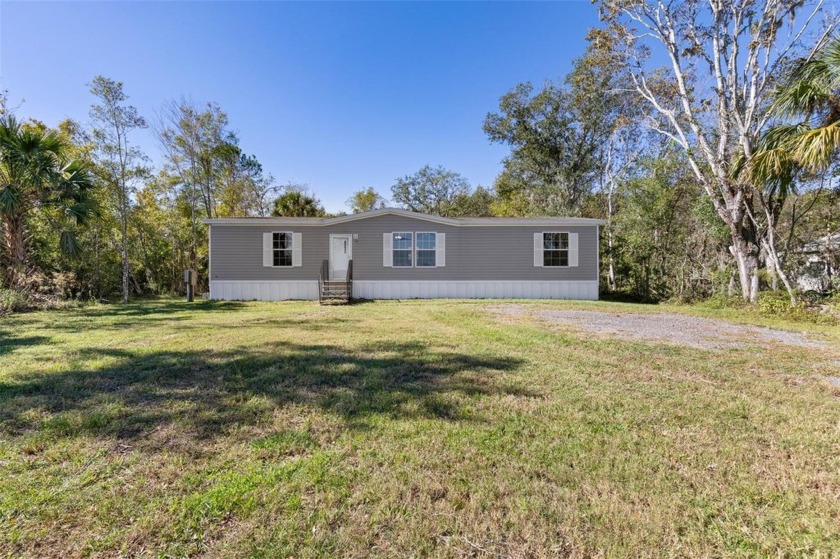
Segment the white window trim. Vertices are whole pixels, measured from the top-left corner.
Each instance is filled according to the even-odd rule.
[[[542,263],[542,267],[549,268],[571,268],[571,232],[567,231],[562,231],[555,230],[551,231],[541,231],[542,241],[542,252],[543,258]],[[567,234],[567,249],[545,249],[544,244],[544,234]],[[567,265],[547,266],[544,264],[545,260],[544,261],[545,251],[552,251],[556,250],[561,251],[565,250],[567,254]]]
[[[272,265],[269,267],[276,268],[294,268],[294,232],[290,231],[271,231],[272,239],[271,251],[272,257]],[[290,248],[286,249],[275,249],[273,243],[273,236],[277,233],[282,233],[288,235],[290,239],[291,243]],[[274,255],[277,250],[288,250],[291,254],[291,262],[288,266],[284,265],[274,265]]]
[[[405,230],[401,231],[393,231],[387,234],[391,239],[391,267],[405,269],[431,269],[441,267],[440,263],[439,252],[440,247],[439,244],[440,235],[444,234],[438,231],[410,231]],[[412,257],[412,264],[408,266],[401,266],[394,264],[393,254],[397,251],[409,251],[409,249],[397,249],[393,247],[393,236],[398,233],[412,233],[412,247],[410,250]],[[417,235],[422,233],[435,234],[435,249],[419,249],[417,246]],[[417,266],[417,250],[425,250],[435,253],[435,266]]]
[[[415,268],[427,269],[428,268],[434,268],[438,267],[437,251],[438,247],[438,231],[414,231],[414,243],[415,247],[414,250],[414,258],[413,262]],[[417,234],[435,234],[435,249],[420,249],[417,245]],[[417,265],[417,252],[420,250],[428,251],[435,253],[435,266],[423,266]]]
[[[404,231],[394,231],[390,233],[392,241],[391,249],[392,257],[391,259],[393,268],[400,268],[407,269],[415,267],[415,257],[416,233],[412,231]],[[412,236],[412,245],[410,249],[399,249],[394,247],[394,235],[399,233],[410,233]],[[396,251],[406,252],[410,252],[411,256],[411,264],[407,266],[401,265],[397,265],[393,256]]]

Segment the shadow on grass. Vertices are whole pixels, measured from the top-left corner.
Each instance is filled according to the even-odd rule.
[[[626,303],[655,306],[661,304],[661,300],[654,299],[631,293],[623,292],[610,292],[604,289],[599,296],[599,300],[607,302],[620,303]]]
[[[16,336],[10,330],[0,329],[0,356],[11,353],[19,348],[38,345],[45,343],[50,339],[44,336]]]
[[[236,301],[196,301],[191,303],[170,299],[154,299],[152,300],[140,300],[127,304],[108,304],[86,305],[76,308],[56,309],[49,311],[54,317],[48,328],[67,332],[82,332],[91,327],[98,330],[107,329],[121,329],[157,321],[181,321],[196,317],[190,313],[197,312],[209,315],[241,310],[247,303]],[[14,323],[19,327],[36,324],[43,325],[43,317],[36,314],[25,313],[14,316]],[[13,333],[0,330],[0,353],[5,342],[3,334],[8,337]]]
[[[88,349],[81,355],[84,359],[111,358],[116,364],[91,370],[71,370],[17,382],[0,382],[0,431],[15,435],[39,432],[52,438],[82,435],[123,439],[139,439],[162,427],[175,426],[180,433],[196,441],[211,439],[236,429],[267,424],[278,407],[298,404],[318,408],[343,418],[351,428],[364,428],[371,417],[408,418],[468,419],[458,397],[499,393],[530,396],[534,394],[504,387],[493,378],[499,372],[512,370],[520,365],[519,360],[437,352],[418,342],[402,344],[374,344],[350,350],[328,345],[273,344],[207,353],[191,351],[130,351],[122,349]]]

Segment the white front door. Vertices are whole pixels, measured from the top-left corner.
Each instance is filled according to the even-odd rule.
[[[337,280],[346,280],[349,262],[352,257],[352,235],[330,235],[330,279]]]

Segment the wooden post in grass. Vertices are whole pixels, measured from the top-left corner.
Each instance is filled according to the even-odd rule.
[[[194,294],[194,288],[196,284],[196,275],[195,271],[191,269],[188,269],[184,271],[183,279],[186,285],[187,302],[193,302]]]

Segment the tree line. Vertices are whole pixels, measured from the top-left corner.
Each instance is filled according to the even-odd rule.
[[[793,0],[692,0],[667,4],[652,0],[600,0],[597,4],[603,25],[588,32],[586,49],[566,76],[539,85],[522,82],[503,95],[482,124],[489,141],[510,147],[493,185],[473,187],[459,172],[430,164],[393,182],[388,201],[375,186],[360,188],[346,201],[350,212],[368,211],[389,205],[445,216],[585,216],[602,218],[603,290],[649,300],[735,296],[754,303],[762,289],[784,291],[794,305],[798,303],[797,277],[809,263],[802,246],[840,233],[840,193],[837,158],[840,141],[840,49],[835,16],[820,2]],[[194,268],[205,283],[208,260],[206,218],[242,216],[327,216],[316,194],[305,185],[277,182],[241,144],[224,111],[214,103],[199,104],[183,99],[170,101],[149,121],[130,104],[122,83],[99,75],[89,84],[93,103],[87,128],[69,120],[52,129],[37,120],[18,121],[5,102],[0,105],[0,214],[3,223],[2,280],[4,287],[31,299],[57,297],[128,300],[132,295],[181,292],[181,270]],[[155,169],[135,141],[145,128],[158,140],[162,163]],[[840,266],[836,246],[826,244],[822,255],[829,273]]]

